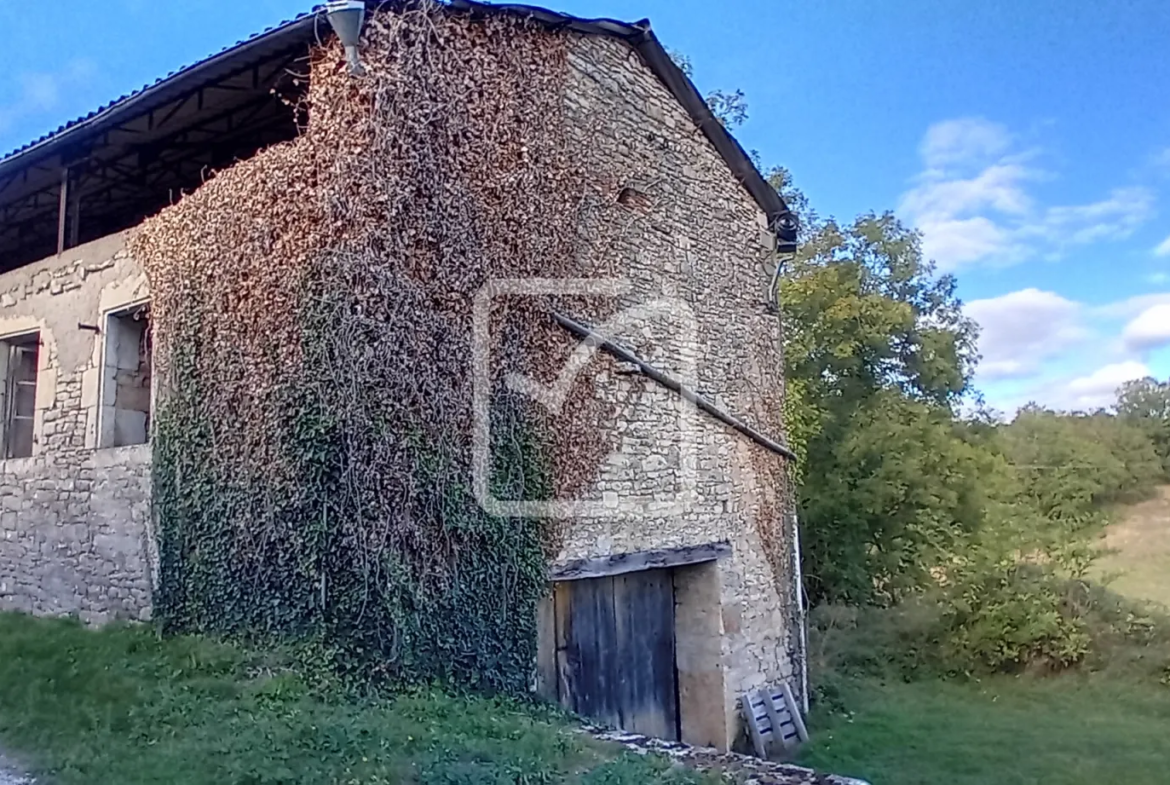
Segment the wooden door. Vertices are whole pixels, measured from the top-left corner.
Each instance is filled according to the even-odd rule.
[[[675,655],[674,592],[670,570],[652,570],[594,579],[567,581],[556,584],[556,607],[558,690],[561,703],[579,714],[625,730],[659,738],[677,740],[679,736],[678,694]]]

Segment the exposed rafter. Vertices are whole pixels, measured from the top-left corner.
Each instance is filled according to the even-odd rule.
[[[308,42],[288,42],[249,61],[227,65],[212,81],[190,85],[161,104],[115,117],[97,133],[59,145],[40,157],[32,156],[25,167],[0,174],[0,270],[12,268],[133,225],[202,184],[215,170],[249,157],[262,148],[296,136],[298,119],[290,103],[295,102],[305,83],[293,70],[308,56]]]

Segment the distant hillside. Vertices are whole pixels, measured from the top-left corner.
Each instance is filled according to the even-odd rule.
[[[1117,522],[1108,527],[1104,540],[1105,547],[1117,551],[1100,559],[1095,569],[1101,576],[1116,575],[1110,588],[1133,599],[1158,602],[1170,609],[1170,486],[1161,486],[1155,498],[1125,508],[1118,513]]]

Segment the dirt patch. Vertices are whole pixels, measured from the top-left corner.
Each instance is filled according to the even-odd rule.
[[[1103,547],[1112,552],[1102,558],[1097,567],[1098,576],[1112,578],[1111,588],[1133,599],[1155,602],[1170,608],[1170,486],[1162,486],[1154,498],[1119,511],[1117,522],[1109,526],[1103,539]]]

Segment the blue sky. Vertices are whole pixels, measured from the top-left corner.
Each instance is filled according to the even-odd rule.
[[[549,6],[584,16],[649,17],[663,42],[691,57],[700,89],[744,89],[750,105],[749,121],[737,131],[745,146],[790,169],[819,212],[846,220],[863,211],[892,209],[925,233],[925,247],[942,269],[957,274],[968,312],[982,324],[984,362],[977,382],[992,404],[1009,411],[1031,399],[1062,408],[1107,405],[1117,384],[1145,373],[1170,376],[1170,55],[1170,4],[1157,0],[1054,0],[1002,1],[936,0],[728,1],[719,6],[699,0],[549,0]],[[0,8],[7,43],[0,55],[0,149],[9,150],[140,85],[309,7],[293,0],[185,0],[180,4],[133,0],[59,0],[36,5],[5,3]]]

